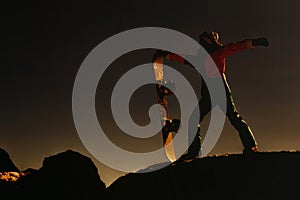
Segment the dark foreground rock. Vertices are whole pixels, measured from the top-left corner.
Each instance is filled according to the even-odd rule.
[[[202,199],[259,200],[270,199],[274,200],[291,199],[299,199],[300,171],[300,152],[262,152],[247,156],[238,154],[207,157],[193,160],[189,162],[179,162],[156,171],[145,173],[131,173],[121,177],[107,188],[100,179],[97,170],[91,159],[71,150],[59,154],[45,158],[42,166],[39,170],[31,169],[20,172],[11,172],[11,175],[4,171],[0,176],[0,189],[1,199],[80,199],[107,199],[111,200],[128,199],[132,200],[137,199],[162,199],[167,200],[182,199],[186,200],[191,199]],[[17,177],[13,179],[8,177]]]
[[[264,199],[299,199],[300,195],[299,191],[300,181],[300,152],[266,152],[247,156],[241,155],[234,155],[211,157],[196,159],[190,162],[180,162],[176,164],[157,171],[144,174],[129,174],[116,180],[107,190],[108,196],[112,199],[170,199],[211,199],[249,200]]]
[[[0,148],[0,172],[16,172],[20,170],[14,165],[14,164],[11,159],[9,155],[5,150]]]
[[[42,166],[39,170],[29,169],[19,173],[19,177],[17,180],[11,181],[0,180],[0,190],[1,196],[11,199],[52,199],[72,199],[77,200],[90,199],[94,198],[101,199],[105,199],[105,184],[101,181],[96,167],[90,158],[84,156],[74,151],[68,150],[68,151],[52,156],[45,158]]]

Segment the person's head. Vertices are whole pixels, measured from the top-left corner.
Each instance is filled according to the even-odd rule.
[[[204,32],[199,35],[199,43],[208,53],[212,53],[221,47],[222,45],[219,41],[219,34],[217,32],[213,32],[207,33],[208,32]]]

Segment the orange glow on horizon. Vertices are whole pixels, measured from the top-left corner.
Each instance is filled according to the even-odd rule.
[[[0,172],[0,181],[13,182],[17,181],[20,177],[27,175],[27,173],[21,172]]]

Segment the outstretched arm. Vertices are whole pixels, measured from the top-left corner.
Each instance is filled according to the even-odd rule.
[[[266,38],[260,37],[262,38],[252,39],[248,39],[234,43],[230,43],[224,46],[219,50],[216,52],[220,53],[222,57],[226,57],[232,55],[237,52],[241,51],[245,49],[250,49],[255,47],[256,46],[263,46],[267,47],[269,44],[268,40]]]

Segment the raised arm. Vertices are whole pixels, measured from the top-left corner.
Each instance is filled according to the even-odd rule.
[[[226,57],[234,54],[237,52],[241,51],[245,49],[250,49],[255,47],[256,46],[263,46],[267,47],[269,44],[268,40],[265,38],[258,38],[256,39],[248,39],[241,41],[233,43],[230,43],[224,46],[218,50],[217,51],[216,53],[220,53],[221,55],[219,56]]]

